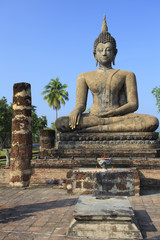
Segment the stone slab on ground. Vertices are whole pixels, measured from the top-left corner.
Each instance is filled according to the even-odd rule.
[[[76,220],[88,220],[86,221],[94,220],[101,221],[105,220],[122,221],[131,221],[134,215],[133,210],[127,198],[128,197],[114,197],[83,195],[81,196],[80,196],[78,201],[75,207],[73,215]]]
[[[95,238],[104,239],[142,239],[142,236],[140,232],[137,227],[132,220],[134,216],[133,210],[127,197],[114,197],[98,196],[84,195],[79,197],[79,199],[75,207],[73,215],[74,217],[68,230],[68,236],[81,237]]]

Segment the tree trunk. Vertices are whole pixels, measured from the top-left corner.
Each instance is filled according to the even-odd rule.
[[[57,129],[55,129],[55,141],[57,144]],[[56,121],[58,116],[57,109],[56,107],[56,109]]]
[[[57,109],[56,107],[56,109],[56,121],[58,116]]]

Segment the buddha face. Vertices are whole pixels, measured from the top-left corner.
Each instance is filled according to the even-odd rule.
[[[99,43],[97,46],[96,51],[95,58],[99,63],[100,64],[106,66],[110,64],[111,64],[111,63],[114,59],[115,57],[113,51],[112,44],[109,42],[105,43],[106,44],[102,43]]]

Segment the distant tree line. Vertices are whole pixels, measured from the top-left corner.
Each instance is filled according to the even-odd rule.
[[[158,112],[160,113],[160,85],[159,87],[155,86],[157,87],[153,88],[152,93],[155,97],[156,99],[156,104],[158,108]]]
[[[0,144],[2,148],[8,145],[9,143],[10,145],[11,133],[11,129],[12,113],[12,104],[9,105],[7,102],[7,99],[4,97],[3,96],[1,100],[0,98]]]
[[[3,96],[0,100],[0,144],[1,148],[8,147],[10,147],[11,141],[11,134],[12,116],[12,104],[8,104],[7,101],[8,100],[4,97]],[[46,128],[47,126],[47,120],[46,116],[37,117],[39,116],[36,113],[36,106],[32,106],[32,134],[33,142],[37,142],[39,139],[39,134],[40,130]]]
[[[32,139],[33,143],[36,142],[36,143],[39,142],[39,136],[40,130],[45,129],[43,128],[47,128],[47,120],[46,116],[42,115],[43,116],[39,117],[38,116],[36,113],[36,108],[37,108],[36,106],[32,106]]]

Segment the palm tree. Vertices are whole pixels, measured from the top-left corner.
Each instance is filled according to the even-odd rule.
[[[51,80],[44,88],[45,90],[40,94],[45,95],[43,100],[46,100],[49,105],[49,107],[54,107],[52,108],[56,110],[56,120],[57,118],[57,111],[61,108],[61,104],[64,105],[65,105],[65,101],[69,100],[68,95],[68,94],[67,90],[64,89],[68,87],[68,85],[66,84],[62,85],[60,82],[58,77],[57,76],[55,81],[55,79],[51,79]]]

